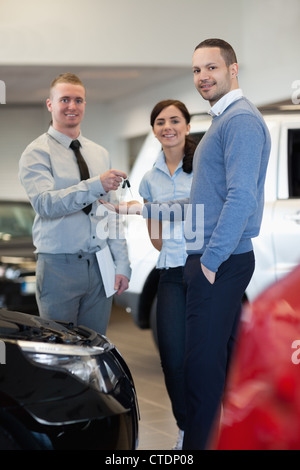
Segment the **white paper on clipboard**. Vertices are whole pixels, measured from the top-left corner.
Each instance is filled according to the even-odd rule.
[[[105,289],[106,297],[110,297],[117,291],[114,287],[115,283],[115,266],[108,244],[101,250],[97,252],[96,251],[96,255],[103,282],[104,287]]]

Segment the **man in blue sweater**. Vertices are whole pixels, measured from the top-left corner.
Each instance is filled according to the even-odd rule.
[[[208,39],[197,45],[193,55],[194,83],[201,96],[211,104],[212,124],[195,151],[193,162],[193,180],[189,199],[164,203],[173,208],[176,202],[181,209],[177,213],[183,214],[188,203],[185,225],[186,243],[188,256],[185,267],[185,280],[187,285],[185,386],[187,415],[185,429],[183,449],[206,449],[209,445],[213,425],[217,423],[230,359],[235,342],[240,316],[243,295],[252,277],[255,262],[251,239],[259,234],[264,204],[264,185],[271,144],[269,132],[263,118],[255,106],[245,98],[238,84],[238,66],[235,52],[227,42],[219,39]],[[143,209],[135,201],[125,209],[130,213],[143,213],[144,218],[164,218],[163,211],[157,210],[160,204],[146,203]],[[164,213],[173,216],[168,210]],[[204,225],[202,215],[204,206]]]
[[[197,204],[204,204],[204,243],[201,249],[196,242],[194,251],[192,240],[187,240],[188,256],[185,268],[187,287],[187,340],[186,363],[186,391],[188,412],[183,449],[203,449],[207,448],[212,427],[217,417],[224,389],[229,360],[236,338],[236,332],[240,316],[242,298],[254,270],[254,257],[251,239],[259,234],[264,202],[264,184],[270,150],[270,135],[262,116],[258,111],[244,96],[238,84],[238,66],[235,52],[229,44],[220,39],[208,39],[199,44],[193,53],[193,65],[194,83],[201,96],[211,104],[212,124],[200,143],[194,155],[193,179],[186,222],[187,226],[196,227],[198,222],[193,218]]]

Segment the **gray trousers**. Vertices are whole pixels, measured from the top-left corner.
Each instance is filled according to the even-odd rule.
[[[74,325],[83,325],[92,329],[101,334],[105,334],[109,321],[113,297],[108,298],[106,297],[98,264],[95,254],[83,253],[76,254],[38,254],[37,259],[36,282],[37,286],[36,295],[40,316],[46,319],[65,321],[74,323]]]

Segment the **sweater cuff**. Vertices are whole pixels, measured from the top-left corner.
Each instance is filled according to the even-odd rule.
[[[213,272],[217,272],[219,267],[220,266],[222,262],[219,258],[218,256],[208,250],[205,250],[205,251],[201,257],[201,263],[208,269]]]

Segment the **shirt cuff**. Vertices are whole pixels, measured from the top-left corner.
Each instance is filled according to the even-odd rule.
[[[96,196],[94,197],[102,197],[106,195],[107,194],[103,187],[100,179],[99,176],[95,176],[95,177],[90,178],[90,188],[91,192]]]

